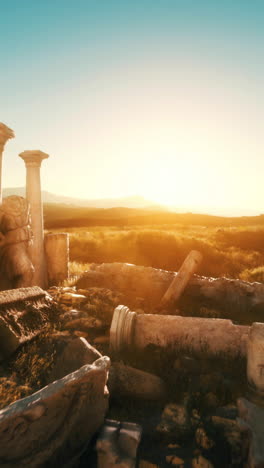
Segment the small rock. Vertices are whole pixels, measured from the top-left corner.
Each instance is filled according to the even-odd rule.
[[[170,443],[172,444],[168,444],[167,448],[171,449],[180,448],[182,447],[180,445],[175,443]]]
[[[57,299],[60,304],[63,304],[67,306],[79,306],[85,302],[87,301],[87,300],[86,296],[81,295],[70,292],[66,292],[62,294],[57,298]]]
[[[192,460],[192,468],[214,468],[214,466],[210,461],[203,457],[204,456],[199,455],[199,456],[193,459]]]
[[[73,336],[74,335],[78,337],[82,337],[86,339],[89,337],[89,334],[86,332],[78,330],[76,330],[73,332]]]
[[[189,436],[192,431],[191,423],[189,415],[186,406],[173,403],[166,406],[162,414],[160,423],[157,427],[157,431],[164,434],[168,434],[172,433],[176,436],[181,437]]]
[[[146,460],[141,460],[140,459],[138,468],[161,468],[160,466],[152,463]]]
[[[195,434],[195,438],[197,445],[201,447],[205,450],[209,450],[214,446],[214,442],[208,437],[204,429],[204,428],[201,427],[197,429]]]
[[[219,407],[220,403],[218,398],[217,397],[213,392],[210,392],[205,395],[204,402],[205,406],[209,409],[213,409]]]
[[[85,318],[82,318],[74,320],[71,321],[66,323],[63,327],[64,329],[75,330],[88,331],[91,329],[99,329],[103,327],[103,324],[101,320],[97,319],[94,317],[89,317]]]
[[[168,455],[170,456],[166,456],[166,462],[172,465],[180,468],[184,468],[184,460],[181,458],[174,455]]]

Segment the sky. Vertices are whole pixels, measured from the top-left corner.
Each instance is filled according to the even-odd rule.
[[[91,199],[141,195],[156,202],[176,207],[180,211],[194,211],[229,214],[264,214],[264,168],[263,145],[264,99],[263,77],[264,67],[264,2],[260,0],[16,0],[10,2],[0,0],[0,111],[0,120],[15,131],[16,138],[7,143],[3,160],[3,187],[25,186],[25,166],[17,155],[24,150],[39,149],[49,154],[50,158],[43,162],[41,173],[43,189],[62,195]]]

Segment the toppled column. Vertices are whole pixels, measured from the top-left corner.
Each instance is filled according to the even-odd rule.
[[[14,134],[13,130],[6,126],[5,124],[1,123],[0,124],[0,205],[2,202],[2,157],[5,145],[8,140],[14,138],[15,135]]]
[[[47,266],[48,280],[49,286],[54,285],[58,285],[63,281],[68,278],[69,272],[69,233],[48,233],[45,237],[45,249]]]
[[[202,254],[198,251],[192,250],[186,258],[176,276],[165,293],[161,301],[160,306],[161,310],[163,308],[170,307],[173,303],[175,304],[183,292],[193,274],[196,271],[202,260]]]
[[[138,314],[130,311],[126,306],[118,306],[115,310],[110,331],[110,344],[113,351],[120,351],[124,349],[132,349],[144,351],[148,346],[152,345],[175,352],[180,352],[189,353],[200,356],[207,356],[229,358],[245,357],[247,342],[249,331],[249,327],[245,326],[235,325],[229,320],[221,319],[208,319],[202,318],[147,314]]]
[[[43,215],[43,213],[41,190],[40,171],[42,160],[48,158],[50,155],[38,150],[33,150],[31,151],[23,151],[19,156],[24,160],[26,167],[26,195],[31,207],[32,229],[34,238],[31,250],[31,256],[35,271],[33,279],[33,284],[41,287],[45,289],[47,286],[47,277],[45,256],[44,249]]]

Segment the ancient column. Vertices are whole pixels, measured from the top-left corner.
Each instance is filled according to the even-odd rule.
[[[233,324],[230,320],[224,319],[216,319],[192,317],[186,317],[170,315],[137,314],[125,306],[120,305],[115,309],[110,330],[110,346],[113,351],[133,350],[144,351],[151,345],[172,352],[202,356],[220,357],[228,359],[241,357],[246,358],[247,343],[250,327]]]
[[[7,141],[15,136],[13,130],[12,130],[4,124],[2,123],[0,123],[0,203],[2,203],[2,157],[4,148]]]
[[[43,209],[41,192],[40,169],[42,160],[48,158],[49,155],[39,150],[34,150],[30,151],[24,151],[18,155],[24,160],[26,167],[26,195],[31,207],[31,219],[33,235],[34,237],[31,249],[31,257],[35,270],[33,281],[33,285],[39,286],[43,288],[47,288],[47,277],[44,247],[43,216]]]

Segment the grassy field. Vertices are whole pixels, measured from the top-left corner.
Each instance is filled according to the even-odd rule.
[[[83,209],[79,217],[68,208],[59,212],[57,217],[53,206],[52,217],[46,209],[46,226],[50,227],[49,231],[61,231],[70,233],[70,249],[71,271],[74,275],[86,268],[88,263],[115,262],[125,262],[177,271],[190,250],[196,249],[202,252],[204,259],[198,274],[209,276],[223,276],[248,280],[264,282],[264,217],[223,218],[210,216],[186,214],[187,215],[168,214],[161,212],[146,212],[142,210],[113,209],[107,210],[89,210],[84,217]],[[168,221],[165,223],[158,223],[159,220]],[[147,224],[151,217],[152,223]]]

